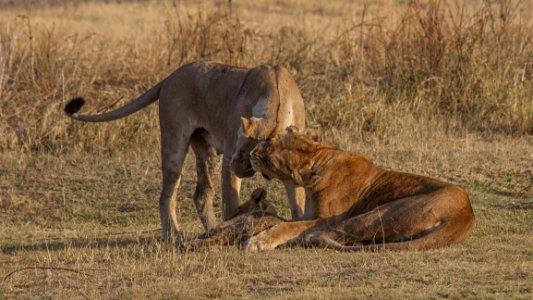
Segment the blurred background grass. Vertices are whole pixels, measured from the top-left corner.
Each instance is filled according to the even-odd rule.
[[[82,95],[89,99],[89,112],[100,112],[118,106],[144,91],[184,63],[194,60],[215,60],[242,66],[252,66],[263,63],[284,65],[294,74],[304,96],[310,121],[331,129],[358,133],[360,137],[385,137],[408,127],[407,133],[429,130],[459,136],[472,133],[483,137],[491,137],[497,134],[516,136],[531,135],[533,131],[533,55],[531,2],[501,1],[476,2],[411,1],[401,4],[391,1],[386,4],[367,4],[338,1],[333,4],[318,4],[312,1],[264,2],[260,3],[215,1],[131,1],[127,6],[113,2],[69,3],[65,1],[45,1],[56,5],[26,6],[22,4],[0,12],[0,116],[4,121],[0,126],[0,148],[5,149],[32,149],[58,151],[127,145],[158,138],[155,107],[123,121],[96,125],[73,123],[62,116],[61,107],[72,97]]]

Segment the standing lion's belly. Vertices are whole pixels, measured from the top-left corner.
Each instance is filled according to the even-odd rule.
[[[224,141],[216,138],[215,136],[206,130],[203,130],[201,134],[202,138],[212,147],[216,150],[217,154],[219,154],[223,152],[224,146]]]

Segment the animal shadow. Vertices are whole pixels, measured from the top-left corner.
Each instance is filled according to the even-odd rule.
[[[97,248],[122,248],[129,247],[133,245],[139,245],[146,246],[150,245],[163,244],[160,239],[159,230],[157,230],[150,234],[142,234],[138,236],[135,236],[130,233],[122,234],[112,234],[98,237],[76,238],[50,238],[41,240],[37,242],[30,243],[22,241],[23,242],[18,243],[14,240],[9,241],[1,246],[1,252],[8,255],[20,251],[26,252],[39,251],[61,251],[66,249]]]

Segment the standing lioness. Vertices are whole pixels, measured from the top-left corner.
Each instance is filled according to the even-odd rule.
[[[305,239],[315,245],[331,247],[341,250],[379,249],[383,247],[399,250],[404,249],[426,249],[444,246],[461,241],[468,237],[473,225],[474,217],[468,196],[460,187],[440,180],[418,175],[385,170],[377,167],[365,157],[318,143],[293,128],[289,128],[287,134],[258,144],[251,154],[251,160],[254,168],[268,178],[276,178],[284,181],[291,180],[297,185],[305,187],[308,196],[303,221],[282,222],[248,240],[247,250],[272,249],[289,241]]]
[[[159,113],[161,136],[162,168],[163,179],[160,200],[160,216],[163,229],[162,236],[165,241],[180,230],[176,218],[176,189],[179,184],[183,163],[190,144],[196,156],[198,180],[194,197],[194,203],[206,230],[210,230],[216,225],[212,205],[212,196],[211,163],[218,153],[223,153],[222,172],[222,198],[224,219],[234,214],[239,205],[240,178],[252,176],[254,172],[249,160],[249,153],[259,141],[265,140],[283,132],[287,126],[292,125],[303,127],[305,123],[304,106],[298,87],[289,72],[284,67],[263,65],[250,69],[241,68],[212,62],[194,62],[183,66],[139,97],[113,111],[97,115],[75,115],[85,101],[80,98],[74,99],[64,108],[68,116],[81,121],[98,122],[115,120],[129,115],[143,108],[159,99]],[[285,183],[293,217],[298,217],[303,210],[305,198],[303,189],[295,187],[290,180]]]

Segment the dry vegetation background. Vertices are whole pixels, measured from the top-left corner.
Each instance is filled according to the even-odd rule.
[[[177,297],[380,298],[393,296],[409,298],[532,298],[533,292],[533,66],[533,1],[350,1],[276,0],[256,1],[132,1],[0,0],[0,229],[0,298],[173,298]],[[159,243],[158,205],[160,172],[157,110],[155,105],[126,119],[104,124],[80,124],[62,116],[62,106],[71,98],[82,94],[90,101],[84,111],[101,112],[116,107],[150,87],[183,63],[202,59],[216,60],[237,65],[282,64],[293,72],[305,99],[309,121],[322,124],[327,141],[345,149],[362,153],[386,167],[438,177],[463,185],[470,194],[477,220],[472,237],[461,245],[425,252],[341,253],[325,250],[283,249],[265,253],[243,253],[230,248],[199,253],[180,253],[173,246]],[[179,194],[179,214],[188,237],[202,231],[192,204],[195,178],[193,161],[188,159]],[[255,177],[244,184],[244,198],[254,187],[266,186],[278,207],[288,213],[279,184]]]

